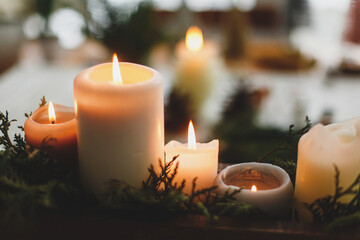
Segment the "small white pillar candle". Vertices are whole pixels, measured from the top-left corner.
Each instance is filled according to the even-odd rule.
[[[196,186],[196,190],[198,190],[211,187],[216,176],[218,166],[218,162],[219,140],[214,140],[206,144],[202,143],[196,143],[195,134],[194,129],[190,121],[189,128],[189,134],[188,143],[183,144],[176,141],[171,141],[165,146],[166,162],[170,162],[174,156],[180,155],[179,156],[174,163],[173,168],[177,162],[179,164],[178,171],[174,181],[181,185],[182,180],[185,179],[185,187],[183,191],[188,194],[191,194],[192,188],[192,182],[195,177],[197,177]]]
[[[281,168],[272,164],[251,162],[232,165],[227,167],[218,174],[214,183],[217,187],[214,191],[220,195],[224,195],[226,191],[232,192],[241,188],[241,191],[235,195],[236,200],[250,204],[275,217],[282,218],[289,218],[291,214],[293,194],[293,187],[288,174]]]
[[[192,110],[199,113],[204,103],[210,94],[212,90],[214,78],[214,59],[216,59],[217,54],[217,50],[214,44],[209,41],[204,41],[201,29],[195,26],[191,26],[187,31],[185,41],[181,41],[176,47],[177,67],[176,71],[175,88],[176,90],[190,98]]]
[[[296,179],[295,192],[295,197],[297,201],[297,207],[300,219],[306,221],[312,221],[312,214],[304,207],[302,203],[311,203],[315,200],[330,195],[334,195],[335,189],[335,170],[334,165],[337,166],[340,172],[340,186],[347,188],[353,182],[360,172],[360,118],[355,118],[344,122],[332,124],[325,126],[318,124],[313,127],[310,131],[301,137],[298,146],[298,155]],[[340,201],[348,202],[350,198],[344,198]]]
[[[163,159],[164,126],[163,83],[161,75],[156,71],[147,67],[130,63],[119,63],[121,76],[111,63],[105,63],[86,69],[77,76],[74,82],[74,92],[77,109],[80,177],[84,188],[95,195],[101,195],[106,189],[104,183],[112,179],[122,180],[136,187],[140,187],[149,174],[147,168],[152,164],[157,168],[159,159]]]

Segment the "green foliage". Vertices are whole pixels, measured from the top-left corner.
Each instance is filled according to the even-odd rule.
[[[359,175],[350,186],[345,189],[341,188],[339,179],[340,173],[336,165],[335,168],[335,192],[333,196],[328,196],[321,198],[317,199],[310,204],[305,204],[306,207],[312,212],[313,218],[315,222],[322,222],[329,223],[329,227],[334,227],[345,226],[349,224],[353,224],[360,223],[360,193],[359,189],[360,185],[360,173]],[[347,203],[344,203],[339,200],[346,196],[352,196],[351,200]]]
[[[48,141],[53,139],[44,139],[42,149],[34,149],[27,145],[21,135],[15,135],[13,142],[8,135],[8,131],[11,125],[15,120],[10,120],[8,113],[4,114],[0,112],[0,130],[2,134],[0,143],[4,148],[0,153],[0,209],[1,213],[0,222],[7,223],[27,219],[37,214],[50,211],[71,214],[92,213],[99,216],[112,216],[117,217],[161,219],[187,213],[204,215],[210,220],[216,219],[216,215],[230,215],[237,216],[250,215],[254,217],[263,215],[251,205],[237,202],[234,197],[239,191],[229,192],[223,196],[219,196],[213,193],[214,187],[203,189],[196,189],[196,177],[192,182],[192,192],[189,196],[183,192],[185,180],[179,184],[174,181],[178,168],[178,163],[175,164],[176,157],[168,163],[159,162],[160,172],[151,165],[148,170],[149,176],[139,189],[133,187],[124,182],[113,180],[108,183],[108,190],[104,196],[105,205],[100,203],[92,197],[87,195],[81,188],[77,178],[77,173],[69,171],[66,167],[48,156],[44,150]],[[46,103],[44,97],[41,102],[42,105]]]
[[[170,94],[168,101],[165,107],[165,132],[179,132],[187,128],[188,124],[189,124],[189,120],[194,120],[195,116],[194,110],[191,107],[191,101],[189,96],[175,89],[173,89]]]
[[[309,131],[311,127],[311,122],[307,115],[305,121],[306,125],[302,128],[296,131],[294,129],[294,125],[290,125],[289,127],[288,134],[285,140],[280,144],[275,147],[275,148],[268,152],[263,156],[258,159],[258,162],[264,162],[265,160],[270,158],[280,151],[286,151],[294,153],[295,151],[297,154],[297,143],[301,136]],[[294,144],[293,139],[295,139],[296,140],[296,144]],[[296,155],[292,157],[294,158],[298,157]]]
[[[10,223],[21,220],[25,217],[31,217],[33,214],[45,209],[72,209],[78,202],[77,200],[86,196],[80,189],[74,173],[70,172],[55,160],[48,157],[43,150],[34,149],[26,145],[25,141],[20,134],[15,134],[13,142],[8,135],[8,131],[11,125],[15,120],[10,120],[7,112],[4,114],[0,111],[0,129],[2,136],[0,136],[0,145],[5,149],[0,152],[0,208],[2,212],[0,220],[5,223]]]
[[[9,114],[0,112],[0,146],[4,148],[0,152],[0,209],[1,213],[0,220],[2,224],[26,219],[37,214],[50,211],[65,214],[93,214],[97,216],[107,216],[141,219],[141,218],[162,220],[182,214],[201,214],[206,216],[208,220],[214,220],[220,215],[224,215],[257,219],[269,219],[269,217],[251,205],[236,201],[235,196],[240,190],[232,192],[227,192],[224,196],[216,195],[213,190],[217,187],[212,187],[205,189],[196,189],[197,178],[193,179],[191,194],[184,194],[185,179],[180,184],[174,180],[178,170],[177,155],[168,163],[159,162],[159,169],[151,165],[148,169],[150,175],[143,183],[140,189],[135,188],[124,182],[113,180],[108,183],[108,190],[104,195],[104,204],[99,203],[96,199],[88,195],[81,189],[76,172],[72,172],[55,160],[51,158],[43,151],[49,139],[45,139],[43,149],[34,149],[28,146],[21,135],[15,134],[13,141],[8,134],[9,129],[14,121],[9,118]],[[360,191],[360,174],[348,188],[344,189],[339,184],[339,170],[335,166],[335,182],[336,190],[333,196],[328,196],[317,200],[307,206],[312,211],[315,221],[328,223],[333,228],[360,224]],[[282,157],[277,152],[285,151],[294,152],[297,141],[291,141],[298,138],[310,129],[310,122],[307,117],[305,127],[295,131],[293,126],[289,127],[288,136],[283,143],[277,146],[262,157],[259,161],[268,161],[294,173],[296,169],[296,162]],[[339,199],[348,195],[354,196],[348,204],[341,203]],[[41,101],[42,105],[46,103],[44,97]]]
[[[88,24],[94,27],[94,31],[90,29],[90,35],[101,41],[112,50],[124,57],[126,61],[141,62],[149,52],[152,46],[157,43],[163,38],[163,34],[157,26],[155,22],[154,9],[152,3],[149,1],[141,2],[137,7],[137,9],[130,13],[130,12],[126,5],[119,6],[115,6],[107,1],[103,0],[98,2],[106,11],[108,22],[110,24],[105,24],[97,22],[96,18],[90,18]]]
[[[251,162],[251,161],[266,162],[279,166],[286,170],[290,176],[291,180],[295,185],[295,180],[297,156],[297,147],[300,137],[304,134],[312,127],[308,116],[305,120],[305,126],[295,131],[295,125],[290,126],[288,132],[274,128],[268,128],[260,127],[253,123],[256,115],[257,106],[265,92],[257,91],[251,91],[244,86],[240,85],[233,95],[229,99],[224,108],[222,119],[215,127],[214,131],[214,135],[221,141],[220,156],[221,161],[228,163]]]
[[[46,105],[47,102],[44,95],[40,100],[39,107],[39,108],[45,105]],[[30,117],[32,114],[32,112],[28,113],[30,114],[26,113],[24,114],[26,118]],[[19,126],[20,129],[24,130],[22,126]]]
[[[220,196],[213,193],[214,187],[196,190],[196,177],[192,182],[192,190],[190,195],[183,193],[183,189],[185,185],[185,179],[179,184],[174,181],[178,168],[178,161],[174,166],[177,156],[175,156],[172,161],[164,164],[159,160],[160,171],[158,173],[152,165],[148,169],[150,173],[148,179],[144,181],[141,189],[134,188],[121,181],[113,180],[109,182],[109,190],[104,196],[105,201],[123,213],[130,209],[144,213],[149,217],[160,216],[174,216],[187,213],[196,214],[202,214],[206,216],[208,220],[216,219],[218,215],[244,216],[245,215],[255,217],[261,215],[260,211],[248,204],[237,202],[234,197],[240,191],[226,192],[224,196]]]

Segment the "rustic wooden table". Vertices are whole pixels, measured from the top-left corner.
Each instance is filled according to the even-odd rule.
[[[50,239],[54,240],[59,239],[84,239],[88,240],[93,239],[258,239],[256,240],[265,239],[297,239],[301,240],[322,239],[360,239],[360,228],[353,228],[349,230],[333,231],[326,230],[323,225],[285,221],[246,221],[234,218],[226,217],[220,217],[218,221],[209,224],[206,220],[204,216],[192,215],[182,216],[169,221],[135,221],[111,219],[103,219],[95,217],[76,217],[52,215],[44,215],[39,218],[30,226],[23,228],[16,225],[6,227],[0,227],[0,238],[5,240],[9,239]]]

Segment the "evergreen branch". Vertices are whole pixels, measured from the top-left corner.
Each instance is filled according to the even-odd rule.
[[[313,216],[314,222],[323,222],[331,224],[328,226],[337,225],[338,221],[344,224],[345,220],[351,218],[357,217],[360,210],[360,193],[359,189],[360,185],[360,173],[350,186],[348,186],[344,191],[340,184],[340,173],[338,167],[334,164],[335,172],[335,191],[333,196],[328,195],[322,198],[316,199],[313,203],[309,204],[304,203],[306,207],[310,210]],[[339,199],[349,195],[352,196],[351,200],[347,203],[342,203]]]
[[[293,124],[289,126],[288,134],[286,138],[283,142],[279,144],[273,149],[263,155],[262,157],[258,158],[257,162],[262,162],[266,159],[273,155],[277,152],[286,150],[291,151],[293,150],[293,145],[290,144],[290,141],[295,138],[301,136],[309,131],[311,127],[311,122],[308,116],[306,116],[305,121],[306,125],[302,128],[296,131],[294,131],[294,127],[295,127]]]
[[[46,105],[47,102],[45,96],[44,96],[40,99],[39,108],[45,105]],[[30,114],[26,113],[24,114],[26,118],[30,117],[32,114],[32,112],[28,113]],[[23,131],[23,127],[18,127],[21,128]]]
[[[8,112],[7,110],[5,114],[4,115],[1,111],[0,114],[0,130],[2,134],[2,136],[0,136],[0,145],[2,145],[4,146],[6,150],[10,150],[13,146],[8,133],[9,129],[10,129],[11,123],[16,121],[15,119],[9,120]]]
[[[45,96],[43,96],[40,100],[41,102],[39,104],[39,108],[47,104],[47,102],[45,98]]]

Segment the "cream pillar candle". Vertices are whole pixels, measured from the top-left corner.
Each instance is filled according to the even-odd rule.
[[[293,193],[293,188],[288,174],[284,170],[277,166],[271,164],[251,162],[249,163],[242,163],[226,167],[225,169],[218,174],[214,183],[218,188],[214,190],[220,195],[224,195],[226,191],[242,190],[234,196],[239,201],[248,203],[275,217],[282,218],[288,218],[291,216]]]
[[[176,90],[190,98],[192,110],[199,113],[203,104],[210,94],[213,86],[214,76],[214,58],[216,60],[217,50],[214,44],[209,41],[204,41],[201,29],[195,26],[191,26],[187,31],[185,41],[181,41],[176,47],[177,66],[176,73],[175,86]]]
[[[335,190],[335,170],[334,165],[337,166],[340,172],[340,186],[346,188],[353,182],[360,172],[360,118],[355,118],[344,122],[332,124],[325,126],[318,124],[312,128],[309,132],[302,136],[298,145],[298,155],[296,179],[295,192],[295,197],[297,201],[297,207],[301,219],[307,221],[311,221],[312,217],[309,211],[303,207],[302,203],[310,203],[319,198],[334,194]],[[350,199],[343,198],[342,201],[346,202]]]
[[[62,163],[76,169],[77,165],[77,129],[74,108],[65,106],[58,104],[54,104],[50,103],[51,104],[43,106],[38,109],[25,121],[24,128],[26,143],[38,149],[42,147],[44,140],[48,139],[45,151],[51,156],[58,159]],[[50,140],[51,137],[54,140]]]
[[[192,124],[190,121],[189,127],[188,140],[188,144],[183,144],[176,141],[171,141],[165,146],[166,162],[172,161],[173,157],[179,155],[179,156],[173,166],[177,163],[179,164],[178,171],[174,181],[180,184],[184,178],[186,180],[185,185],[184,192],[191,195],[192,185],[192,181],[197,176],[196,187],[197,190],[211,187],[216,176],[218,165],[219,140],[214,140],[206,144],[202,143],[196,143],[195,132]]]
[[[117,64],[105,63],[86,69],[75,78],[74,85],[75,100],[77,108],[79,155],[79,165],[81,181],[85,189],[97,195],[102,194],[106,189],[104,183],[112,179],[121,180],[139,188],[148,175],[147,168],[152,164],[158,167],[158,160],[163,158],[164,131],[163,94],[163,83],[161,75],[156,71],[147,67],[130,63],[123,63]],[[117,69],[120,65],[121,76]]]

